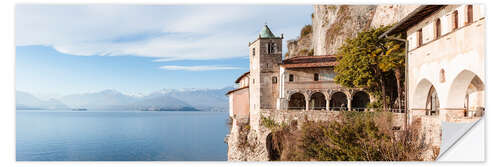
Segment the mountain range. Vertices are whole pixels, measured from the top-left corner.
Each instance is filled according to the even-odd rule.
[[[232,89],[232,86],[219,89],[163,89],[144,96],[128,95],[118,91],[109,89],[98,92],[66,95],[56,99],[42,100],[39,99],[27,92],[20,91],[16,91],[16,109],[24,110],[29,109],[65,110],[70,109],[84,108],[90,110],[192,110],[215,111],[227,111],[228,107],[228,97],[224,94]]]

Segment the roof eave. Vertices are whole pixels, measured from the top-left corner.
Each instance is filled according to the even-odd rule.
[[[404,28],[405,29],[413,25],[418,24],[414,22],[412,23],[411,24],[413,18],[416,17],[426,17],[430,15],[441,8],[442,7],[446,5],[422,5],[418,7],[395,25],[393,26],[388,30],[379,36],[378,38],[384,38],[382,37],[393,35],[402,32]],[[431,8],[432,11],[423,16],[416,15],[423,11],[429,8],[430,8]],[[406,25],[408,22],[410,22],[410,24]]]

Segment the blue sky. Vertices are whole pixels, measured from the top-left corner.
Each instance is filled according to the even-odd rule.
[[[131,94],[146,94],[160,89],[197,88],[219,88],[232,85],[235,78],[248,70],[248,42],[255,40],[266,21],[275,35],[284,34],[286,40],[296,38],[303,26],[311,23],[312,5],[272,5],[154,5],[37,5],[16,5],[16,39],[16,89],[29,92],[42,97],[53,97],[75,93],[94,92],[106,89],[112,89]]]

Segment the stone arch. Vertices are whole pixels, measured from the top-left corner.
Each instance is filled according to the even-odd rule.
[[[468,70],[463,70],[454,78],[449,88],[448,95],[446,102],[447,108],[462,108],[466,111],[463,116],[468,116],[468,112],[471,110],[477,110],[481,111],[484,110],[484,87],[485,87],[484,83],[479,76],[472,72]]]
[[[365,111],[364,110],[367,106],[370,101],[370,97],[369,94],[364,91],[357,91],[355,94],[354,92],[352,104],[352,109],[361,111]]]
[[[306,99],[304,95],[305,94],[299,93],[301,92],[297,92],[292,94],[291,94],[289,98],[288,105],[288,109],[297,110],[304,110],[306,107]]]
[[[329,106],[331,110],[347,110],[348,104],[347,95],[343,92],[342,92],[339,91],[332,94],[330,100],[330,106]]]
[[[326,110],[326,97],[323,93],[318,91],[319,92],[314,92],[311,96],[310,100],[310,104],[309,106],[311,110]]]
[[[431,82],[427,79],[423,79],[419,81],[417,85],[413,91],[412,108],[417,109],[425,109],[426,107],[427,100],[429,91],[433,87],[435,88]]]

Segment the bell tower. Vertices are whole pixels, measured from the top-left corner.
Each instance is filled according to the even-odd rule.
[[[274,35],[266,24],[260,32],[258,38],[254,41],[249,43],[250,76],[250,112],[257,112],[261,109],[276,109],[276,103],[279,91],[279,64],[282,60],[282,45],[283,33],[278,38]]]

